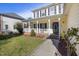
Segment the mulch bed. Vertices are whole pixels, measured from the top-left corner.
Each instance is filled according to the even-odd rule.
[[[60,40],[60,42],[58,46],[58,50],[62,55],[63,56],[67,56],[67,50],[66,46],[67,46],[66,42],[63,41],[65,40]]]
[[[63,56],[67,56],[67,47],[66,49],[67,45],[65,41],[64,43],[64,40],[60,40],[60,42],[58,46],[58,50],[61,54]],[[72,56],[77,56],[76,52],[75,52],[70,55]]]

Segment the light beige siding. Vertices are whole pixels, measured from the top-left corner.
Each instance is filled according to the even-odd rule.
[[[79,27],[79,4],[72,4],[70,11],[68,15],[68,28],[73,27]]]
[[[79,29],[79,4],[72,4],[70,11],[68,15],[68,28],[74,27],[78,27]],[[79,43],[76,47],[77,50],[76,51],[77,55],[79,55]]]

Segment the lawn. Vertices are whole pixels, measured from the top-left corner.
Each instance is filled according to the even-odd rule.
[[[14,37],[7,40],[0,40],[0,55],[9,56],[7,55],[12,56],[16,56],[25,55],[23,56],[27,55],[31,55],[31,54],[36,47],[41,44],[44,40],[41,39],[43,38],[31,37],[26,37],[22,35],[23,36]]]

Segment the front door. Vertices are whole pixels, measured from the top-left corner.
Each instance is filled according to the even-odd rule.
[[[53,33],[55,34],[53,42],[53,43],[58,49],[59,42],[59,38],[60,40],[59,35],[59,22],[53,22],[52,26],[53,28]]]
[[[53,29],[53,33],[55,34],[59,34],[59,22],[53,22],[53,27],[52,25]]]

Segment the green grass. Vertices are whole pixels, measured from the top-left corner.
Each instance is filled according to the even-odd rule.
[[[9,56],[7,55],[11,56],[10,55],[16,56],[25,55],[30,55],[36,47],[44,41],[44,40],[41,39],[43,38],[30,37],[18,36],[19,37],[14,37],[7,40],[0,40],[0,55],[2,55]]]

